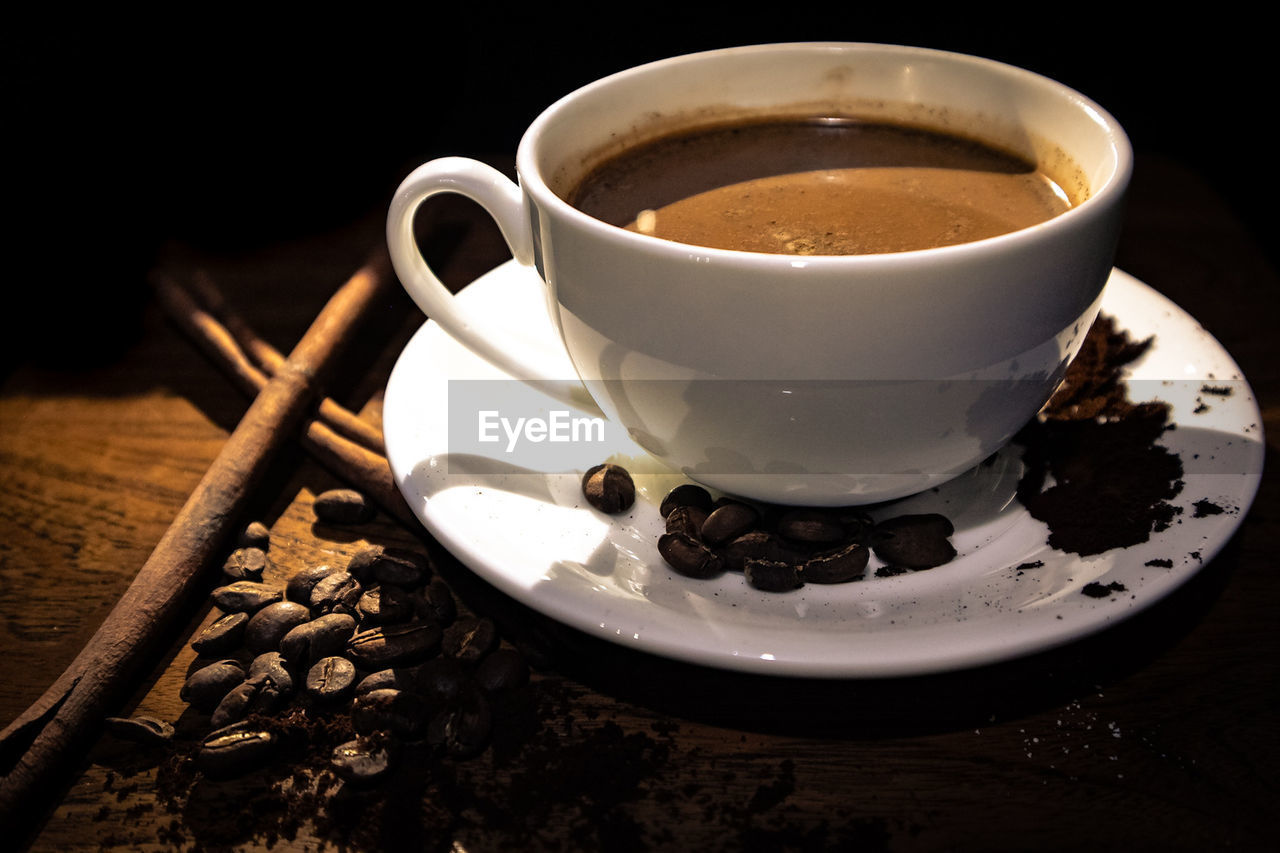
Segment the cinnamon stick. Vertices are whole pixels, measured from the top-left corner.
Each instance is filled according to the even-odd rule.
[[[197,275],[187,288],[163,273],[152,276],[152,286],[166,312],[187,334],[195,339],[244,391],[251,394],[259,392],[285,361],[282,354],[254,332],[252,328],[225,300],[215,284],[204,275]],[[380,454],[385,452],[381,433],[376,427],[327,396],[319,402],[318,414],[334,431]]]
[[[261,391],[130,586],[84,649],[46,692],[0,734],[0,822],[6,830],[17,831],[40,811],[41,797],[60,784],[68,763],[83,753],[107,709],[120,700],[135,677],[170,642],[169,634],[196,595],[247,504],[254,484],[263,476],[276,450],[294,435],[314,403],[317,378],[332,362],[392,277],[386,256],[380,253],[351,277],[326,304],[292,353]]]
[[[152,283],[162,306],[170,318],[205,351],[207,355],[247,393],[258,394],[269,381],[268,375],[250,360],[246,349],[252,347],[259,360],[271,362],[270,373],[278,370],[284,359],[229,308],[214,285],[206,280],[198,287],[201,305],[185,287],[168,276],[156,275]],[[326,396],[320,403],[317,417],[307,422],[301,437],[301,444],[316,461],[340,479],[369,496],[385,511],[410,528],[419,524],[404,502],[382,450],[382,435],[374,426]]]

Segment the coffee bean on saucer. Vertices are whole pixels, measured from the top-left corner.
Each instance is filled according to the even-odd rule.
[[[222,571],[229,578],[236,580],[245,580],[260,581],[269,565],[268,559],[265,551],[255,547],[241,547],[232,551],[223,564]]]
[[[336,775],[346,783],[359,787],[377,784],[395,768],[398,751],[396,741],[379,733],[369,734],[336,746],[331,755],[330,765]]]
[[[947,518],[939,514],[909,514],[888,519],[877,524],[871,534],[871,547],[879,558],[887,564],[914,570],[928,569],[947,563],[956,556],[956,550],[948,539],[954,532],[953,526]]]
[[[712,511],[713,500],[710,493],[703,487],[692,483],[687,483],[675,487],[665,496],[660,506],[660,513],[664,518],[668,517],[675,508],[681,506],[693,506],[708,514]]]
[[[744,574],[747,581],[754,588],[771,592],[781,592],[796,589],[802,585],[797,568],[794,564],[780,561],[755,558],[748,558],[744,565]]]
[[[779,535],[798,542],[827,544],[838,542],[845,537],[845,527],[836,516],[816,509],[793,509],[783,513],[777,523]]]
[[[190,645],[200,655],[208,656],[224,654],[238,648],[242,643],[246,627],[250,620],[250,614],[243,612],[231,612],[221,616],[204,629]]]
[[[214,604],[224,612],[240,612],[253,613],[269,604],[282,600],[284,591],[257,582],[241,580],[213,589],[211,596]]]
[[[325,564],[301,569],[293,574],[286,583],[285,596],[288,600],[310,605],[312,591],[317,583],[326,577],[337,572],[337,567]]]
[[[320,521],[338,525],[348,525],[364,523],[372,519],[376,513],[376,507],[360,492],[350,489],[331,489],[318,494],[313,503],[313,512]]]
[[[747,558],[765,559],[799,565],[808,557],[807,553],[771,532],[763,530],[751,530],[736,538],[719,550],[726,569],[737,572],[744,572]]]
[[[805,583],[831,584],[844,583],[862,578],[869,560],[869,549],[865,546],[855,543],[851,543],[835,551],[815,555],[806,560],[801,569],[800,576]]]
[[[245,670],[237,660],[226,659],[210,663],[194,671],[187,679],[180,691],[180,698],[198,710],[206,713],[212,711],[231,689],[243,682],[246,677]]]
[[[611,514],[624,512],[633,506],[635,499],[635,485],[629,472],[617,464],[607,463],[594,466],[585,473],[582,480],[582,491],[589,504],[600,511]]]
[[[250,619],[244,631],[244,644],[251,652],[258,653],[277,649],[283,637],[292,629],[310,620],[311,612],[307,606],[291,601],[277,601],[260,609]]]
[[[658,539],[658,551],[672,569],[685,576],[702,579],[713,577],[723,572],[723,560],[705,544],[683,533],[665,533]]]
[[[759,513],[752,507],[746,504],[734,501],[723,503],[709,513],[701,528],[701,537],[707,544],[716,545],[727,543],[751,530],[759,520]]]
[[[707,512],[699,507],[688,505],[675,507],[666,517],[665,529],[669,533],[681,533],[696,539],[702,536],[702,528],[708,516]]]

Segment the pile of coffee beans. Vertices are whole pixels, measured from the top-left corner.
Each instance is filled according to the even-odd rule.
[[[315,565],[296,570],[282,586],[269,581],[268,531],[259,523],[249,527],[223,565],[227,583],[213,590],[212,601],[222,613],[191,644],[202,659],[182,688],[182,699],[207,716],[211,730],[198,745],[194,762],[207,776],[234,776],[267,763],[281,747],[283,714],[341,720],[354,736],[333,749],[329,764],[334,774],[350,784],[374,784],[391,773],[405,744],[425,744],[447,756],[463,759],[484,751],[492,725],[491,700],[528,682],[529,669],[521,653],[502,645],[496,626],[488,618],[460,614],[451,590],[435,573],[427,555],[414,550],[374,545],[363,546],[345,565]],[[318,496],[313,507],[318,520],[331,524],[360,524],[374,515],[362,494],[336,489]]]
[[[824,508],[763,505],[728,496],[715,498],[703,487],[691,483],[675,487],[659,506],[667,531],[658,538],[658,550],[668,565],[683,576],[703,579],[716,577],[726,572],[740,572],[753,588],[771,592],[787,592],[808,583],[837,584],[863,579],[873,553],[884,565],[876,570],[878,577],[929,569],[949,562],[957,554],[949,539],[954,531],[949,519],[937,514],[910,514],[876,522],[861,508]]]

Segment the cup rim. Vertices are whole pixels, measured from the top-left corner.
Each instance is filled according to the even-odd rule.
[[[804,42],[797,41],[746,45],[686,53],[647,62],[613,73],[579,87],[556,100],[536,117],[520,140],[515,167],[521,188],[541,206],[618,247],[683,258],[694,255],[707,260],[755,267],[772,264],[785,267],[852,268],[907,265],[927,261],[958,260],[1011,249],[1103,213],[1122,199],[1132,174],[1133,152],[1128,136],[1114,116],[1092,99],[1060,81],[1012,64],[975,55],[927,47],[885,43],[824,41]],[[931,57],[980,66],[1057,90],[1104,129],[1114,151],[1115,165],[1107,180],[1086,199],[1048,220],[1009,232],[959,244],[887,253],[839,255],[795,255],[726,249],[680,242],[631,231],[600,220],[574,207],[552,190],[538,168],[535,155],[542,132],[572,102],[627,78],[652,73],[660,67],[711,60],[717,56],[788,51],[848,51],[871,50]]]

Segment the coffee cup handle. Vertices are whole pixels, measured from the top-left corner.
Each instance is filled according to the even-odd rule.
[[[532,269],[534,259],[533,240],[522,190],[498,170],[482,162],[462,157],[445,157],[426,162],[408,175],[397,190],[389,208],[386,233],[391,262],[400,282],[416,304],[450,336],[509,375],[535,387],[562,402],[594,414],[600,410],[577,378],[567,379],[551,365],[564,361],[565,354],[515,337],[497,327],[484,313],[459,303],[429,267],[419,251],[413,233],[414,214],[422,202],[439,193],[455,193],[475,201],[495,220],[516,261]]]

